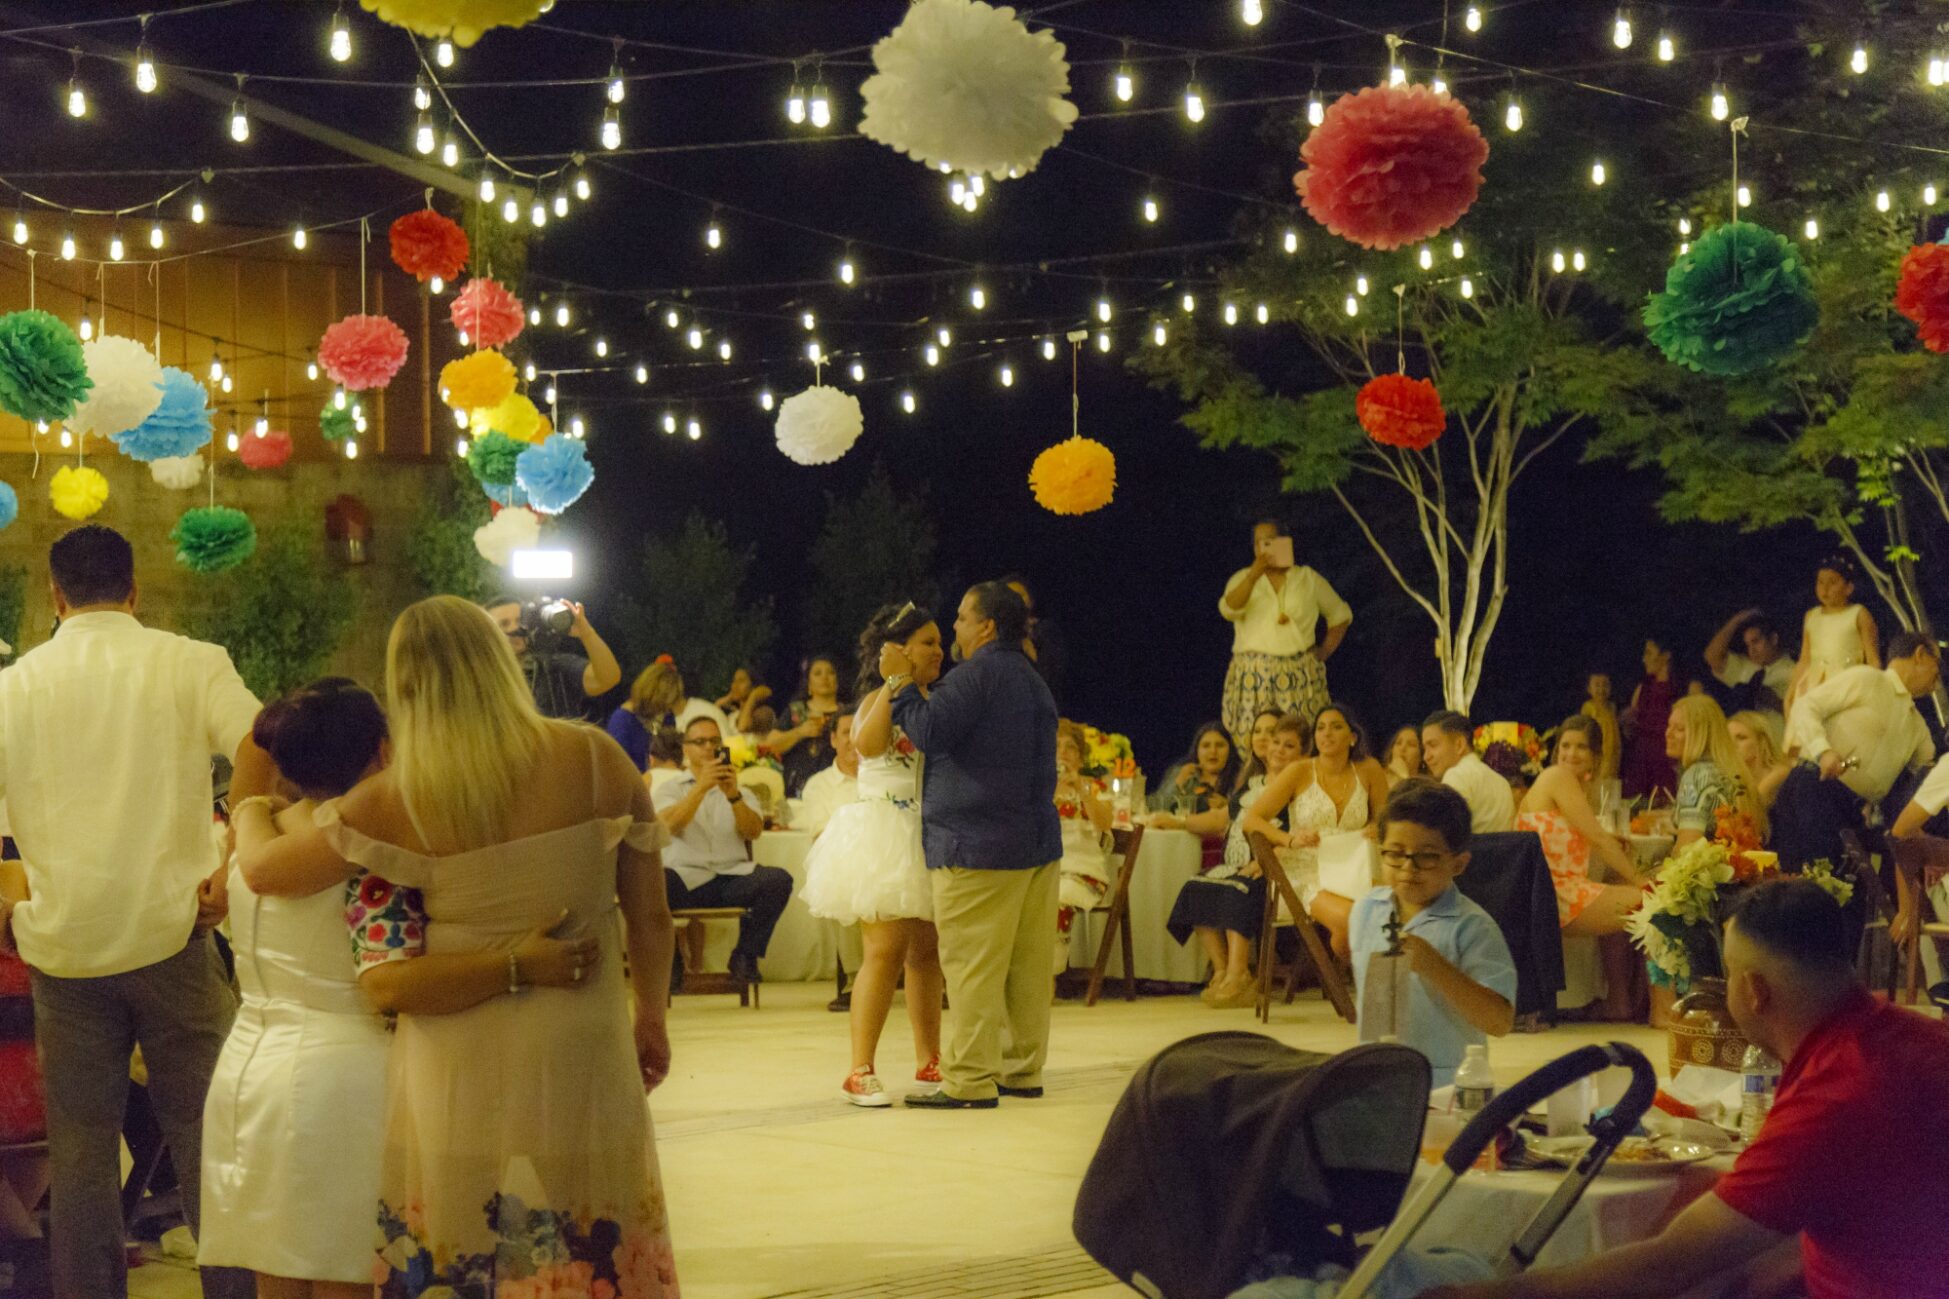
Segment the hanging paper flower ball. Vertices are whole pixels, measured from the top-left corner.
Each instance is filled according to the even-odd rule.
[[[0,530],[9,526],[18,518],[19,506],[18,495],[13,487],[5,483],[0,483]]]
[[[386,22],[429,38],[450,37],[461,48],[471,47],[486,31],[498,27],[516,28],[525,25],[553,6],[553,0],[360,0],[361,7]]]
[[[900,24],[872,49],[876,73],[863,83],[860,133],[926,165],[1003,179],[1033,171],[1045,152],[1056,145],[1078,116],[1078,108],[1064,97],[1070,89],[1064,46],[1047,30],[1030,33],[1011,8],[991,6],[978,0],[916,0]]]
[[[477,550],[488,562],[498,567],[505,567],[510,563],[513,550],[532,548],[538,542],[540,534],[540,520],[532,510],[519,506],[500,509],[487,524],[475,530],[474,539]]]
[[[149,461],[149,467],[154,481],[162,487],[173,490],[185,490],[196,487],[202,480],[207,465],[202,454],[193,453],[179,457],[170,457]]]
[[[1398,374],[1382,374],[1363,385],[1356,397],[1356,415],[1361,426],[1375,442],[1419,451],[1429,446],[1445,431],[1446,418],[1437,389],[1431,381]]]
[[[1419,85],[1370,87],[1335,100],[1300,150],[1306,167],[1294,176],[1294,185],[1307,211],[1330,231],[1366,248],[1390,250],[1431,237],[1456,222],[1475,201],[1483,179],[1480,169],[1488,156],[1489,146],[1462,103],[1447,94]]]
[[[321,410],[319,421],[321,434],[327,441],[337,443],[356,436],[357,428],[356,421],[350,410],[339,408],[335,401],[328,401]]]
[[[409,346],[408,337],[397,324],[383,316],[353,314],[327,328],[317,345],[318,362],[333,381],[351,391],[384,388],[406,362]]]
[[[67,424],[77,435],[92,434],[110,437],[136,427],[156,411],[163,397],[163,369],[145,346],[132,339],[111,335],[104,335],[81,345],[86,368],[95,386],[77,405]]]
[[[92,387],[80,341],[71,328],[50,313],[29,309],[0,315],[0,409],[30,421],[66,420]]]
[[[515,482],[517,460],[528,446],[498,431],[490,431],[473,440],[468,450],[467,461],[476,479],[484,486],[506,485]]]
[[[254,471],[279,468],[289,460],[293,451],[293,443],[289,434],[281,430],[270,430],[260,436],[253,433],[240,439],[238,455],[245,467]]]
[[[176,558],[178,563],[193,572],[206,575],[221,572],[240,564],[253,553],[258,539],[254,525],[243,511],[222,505],[188,510],[168,534],[177,547]]]
[[[546,422],[532,401],[521,393],[513,393],[497,406],[490,408],[477,408],[470,412],[470,428],[476,436],[497,431],[516,441],[525,442],[539,442],[545,437],[544,426]]]
[[[1649,337],[1672,362],[1715,376],[1743,375],[1783,360],[1809,338],[1819,318],[1810,275],[1796,249],[1787,239],[1751,222],[1733,222],[1707,231],[1668,269],[1665,292],[1649,295],[1642,317]]]
[[[1919,339],[1930,352],[1941,353],[1949,351],[1949,244],[1927,243],[1913,246],[1902,260],[1895,299],[1895,307],[1902,315],[1915,322]]]
[[[525,322],[524,306],[516,296],[492,279],[475,276],[457,293],[450,309],[450,317],[456,329],[464,331],[476,347],[500,348],[520,334]]]
[[[397,218],[389,227],[389,242],[392,259],[404,271],[423,283],[432,278],[455,279],[465,267],[470,253],[470,243],[464,230],[449,218],[430,208],[423,208]]]
[[[863,432],[863,415],[859,402],[853,395],[828,386],[817,385],[786,399],[779,407],[775,435],[777,446],[788,458],[801,465],[819,465],[834,462],[849,450]]]
[[[450,407],[461,409],[489,408],[496,407],[515,391],[515,367],[503,356],[494,350],[480,350],[448,363],[441,370],[440,385],[444,399]]]
[[[1109,504],[1114,496],[1116,465],[1114,455],[1108,447],[1095,440],[1074,435],[1046,449],[1037,456],[1030,470],[1029,483],[1036,500],[1051,512],[1062,515],[1079,515],[1092,512]]]
[[[538,445],[521,450],[517,459],[516,480],[535,511],[552,515],[562,513],[579,498],[593,482],[594,474],[581,440],[556,433]]]
[[[108,498],[109,486],[105,477],[97,470],[83,466],[63,466],[53,475],[49,489],[51,502],[58,513],[73,520],[85,520],[100,510]]]
[[[112,440],[129,458],[146,462],[189,455],[211,441],[211,417],[204,388],[195,378],[179,368],[167,367],[163,371],[162,399],[152,414],[136,427],[112,436]]]

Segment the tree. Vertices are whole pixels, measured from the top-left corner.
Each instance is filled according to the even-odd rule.
[[[645,544],[636,588],[622,597],[619,622],[634,663],[647,663],[662,654],[672,655],[692,693],[713,695],[726,687],[735,668],[763,659],[777,638],[771,597],[747,600],[741,594],[756,558],[754,547],[734,548],[722,523],[693,512],[675,539],[650,538]]]
[[[0,661],[11,662],[22,652],[20,642],[21,628],[25,613],[28,572],[24,567],[17,565],[0,566],[0,639],[13,648]]]
[[[202,598],[189,606],[184,627],[189,636],[224,646],[246,684],[261,699],[271,699],[320,676],[353,624],[358,602],[353,589],[327,559],[311,531],[294,524],[282,524],[261,534],[257,551],[238,568],[209,579]]]
[[[492,513],[487,500],[463,459],[453,460],[450,473],[422,498],[413,520],[406,547],[408,566],[424,595],[455,595],[476,603],[493,593],[497,570],[479,553],[474,541],[474,531],[489,522]]]
[[[828,494],[826,520],[809,556],[814,576],[804,615],[809,649],[826,652],[842,651],[854,643],[873,613],[885,603],[909,600],[932,607],[938,593],[931,579],[937,538],[923,491],[912,496],[899,495],[882,466],[876,464],[865,485],[850,499]]]

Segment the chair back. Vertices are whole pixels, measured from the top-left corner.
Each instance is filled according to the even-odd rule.
[[[1136,861],[1145,832],[1145,825],[1138,823],[1127,829],[1115,829],[1110,834],[1112,852],[1120,861],[1120,878],[1127,878]]]
[[[1925,834],[1905,839],[1891,839],[1894,860],[1897,871],[1922,891],[1926,891],[1929,876],[1949,874],[1949,840]]]

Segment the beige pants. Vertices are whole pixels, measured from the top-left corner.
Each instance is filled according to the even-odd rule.
[[[1060,868],[1057,862],[1030,870],[973,870],[953,868],[930,871],[941,959],[950,998],[950,1023],[942,1060],[943,1091],[956,1099],[976,1100],[996,1097],[998,1086],[1041,1087],[1053,995],[1052,964]]]

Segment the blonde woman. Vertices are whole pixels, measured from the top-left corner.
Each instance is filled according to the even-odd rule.
[[[458,1292],[490,1294],[517,1281],[552,1292],[605,1283],[620,1294],[675,1295],[676,1277],[644,1092],[668,1075],[670,1053],[664,1019],[673,943],[659,851],[665,839],[644,785],[619,747],[594,729],[541,717],[507,643],[482,610],[450,596],[411,605],[395,622],[387,648],[388,708],[394,764],[318,810],[314,827],[281,838],[261,803],[238,813],[239,869],[257,893],[301,897],[363,868],[424,893],[428,953],[505,954],[509,993],[453,1014],[401,1012],[393,1050],[381,1187],[376,1285],[389,1296]],[[515,948],[537,925],[598,942],[593,962],[573,970],[567,987],[528,987]],[[632,1048],[629,992],[636,1002]]]
[[[1752,788],[1762,803],[1769,809],[1793,766],[1784,753],[1784,721],[1780,714],[1746,709],[1727,719],[1727,730],[1744,762]]]
[[[1767,814],[1747,774],[1746,763],[1733,740],[1721,708],[1707,695],[1689,695],[1674,703],[1666,734],[1666,751],[1680,771],[1674,810],[1677,849],[1715,833],[1717,809],[1727,805],[1749,817],[1763,840],[1767,832]]]
[[[612,712],[605,729],[619,743],[641,773],[648,773],[651,737],[660,730],[673,727],[680,729],[696,716],[708,716],[720,724],[720,734],[730,734],[721,710],[706,700],[688,698],[683,677],[669,656],[662,656],[641,672],[632,684],[628,700]]]

